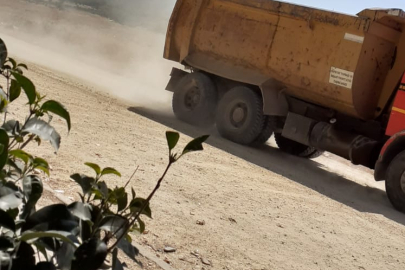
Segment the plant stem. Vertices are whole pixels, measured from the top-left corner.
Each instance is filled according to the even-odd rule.
[[[132,227],[139,217],[149,204],[149,203],[153,197],[160,187],[162,182],[164,179],[168,171],[174,162],[170,161],[165,170],[163,174],[159,180],[158,180],[157,184],[154,189],[148,197],[145,202],[141,209],[138,211],[134,218],[128,225],[128,230]],[[123,238],[125,234],[123,233],[118,237],[116,242],[108,249],[108,252],[111,252],[122,239]],[[122,229],[123,225],[113,234],[116,235],[116,233]]]
[[[97,218],[95,220],[95,224],[94,222],[92,233],[90,238],[92,238],[96,232],[97,229],[99,225],[102,220],[102,214],[104,210],[104,208],[105,200],[102,200],[101,203],[100,208],[100,212],[98,214]]]
[[[135,170],[134,172],[129,179],[125,185],[124,188],[126,188],[138,170],[139,169],[139,165]]]
[[[10,75],[9,71],[6,71],[7,85],[6,92],[7,100],[9,100],[9,96],[10,80]],[[7,116],[7,111],[5,111],[4,116],[3,126],[6,122]]]
[[[21,129],[21,131],[23,130],[28,122],[32,117],[34,114],[30,108],[30,115],[29,115]],[[36,136],[32,137],[32,134],[30,138],[27,142],[26,142],[20,147],[18,148],[21,149],[22,149]],[[10,146],[16,141],[15,137],[12,142],[9,144]],[[9,150],[11,150],[15,145],[13,147],[9,147]]]
[[[35,137],[35,135],[31,135],[29,139],[25,142],[24,143],[20,148],[21,150],[27,146],[29,142],[31,142]]]

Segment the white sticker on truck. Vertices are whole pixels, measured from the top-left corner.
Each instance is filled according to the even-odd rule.
[[[329,82],[336,85],[350,89],[352,89],[353,80],[354,74],[354,72],[352,72],[341,69],[335,67],[331,67],[330,76]]]
[[[353,35],[355,34],[346,33],[344,37],[345,40],[347,40],[355,42],[362,44],[364,42],[364,38],[363,36]]]

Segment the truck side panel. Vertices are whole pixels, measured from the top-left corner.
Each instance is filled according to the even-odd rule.
[[[230,79],[260,86],[270,79],[274,79],[283,84],[288,94],[359,118],[372,119],[380,114],[393,90],[385,87],[400,79],[395,75],[387,82],[394,59],[395,51],[401,32],[397,30],[392,32],[390,37],[381,36],[384,31],[380,30],[367,34],[372,22],[371,18],[351,16],[294,5],[275,1],[263,0],[178,0],[169,28],[165,54],[166,58]],[[400,62],[395,64],[405,66],[401,57]],[[386,25],[383,27],[393,29]]]

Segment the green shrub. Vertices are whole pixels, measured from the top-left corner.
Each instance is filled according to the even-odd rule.
[[[50,166],[46,160],[28,153],[24,150],[28,144],[47,140],[57,152],[62,138],[51,124],[52,116],[56,115],[64,119],[69,131],[71,127],[70,113],[62,104],[53,100],[45,100],[45,97],[40,95],[32,81],[23,74],[27,66],[7,57],[6,47],[0,38],[0,73],[6,83],[6,87],[0,87],[0,113],[3,124],[0,130],[0,269],[23,270],[61,269],[72,270],[123,269],[123,265],[117,257],[118,248],[136,262],[136,249],[132,244],[130,233],[136,231],[143,232],[145,228],[144,217],[152,217],[150,202],[171,166],[185,155],[191,152],[203,150],[203,144],[209,136],[204,136],[193,140],[179,153],[173,152],[179,140],[179,134],[175,132],[166,132],[169,154],[168,165],[150,195],[146,198],[139,197],[132,187],[129,195],[126,191],[131,179],[122,187],[109,187],[103,179],[107,175],[122,176],[115,168],[100,168],[97,164],[85,163],[95,171],[93,175],[74,174],[70,177],[81,187],[80,200],[67,205],[63,204],[48,205],[38,210],[36,205],[43,192],[43,183],[40,177],[35,171],[39,170],[48,175]],[[7,111],[8,105],[19,99],[23,92],[28,99],[27,108],[28,113],[23,123],[11,118]],[[112,266],[106,264],[107,255],[112,254]],[[48,121],[43,120],[48,116]]]

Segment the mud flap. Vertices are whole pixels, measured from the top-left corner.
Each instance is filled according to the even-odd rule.
[[[170,75],[171,77],[165,89],[166,90],[172,92],[174,92],[176,86],[179,82],[185,75],[190,74],[187,72],[173,67]]]

